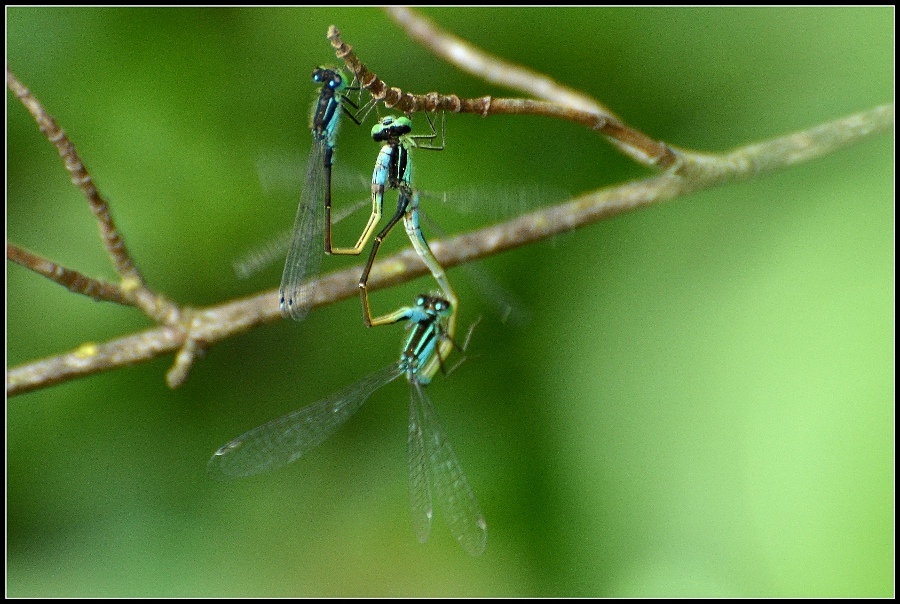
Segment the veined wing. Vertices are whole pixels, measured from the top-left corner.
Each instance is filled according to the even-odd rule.
[[[399,361],[360,379],[349,386],[320,401],[253,429],[220,448],[208,462],[208,472],[215,478],[223,480],[253,475],[275,469],[294,461],[323,442],[338,430],[363,404],[373,392],[404,374]]]
[[[414,529],[420,542],[425,543],[428,539],[433,514],[432,501],[426,464],[426,456],[423,435],[423,426],[420,405],[411,386],[410,399],[410,414],[408,436],[409,491],[410,505]]]
[[[429,476],[433,482],[438,504],[445,516],[451,532],[466,552],[474,556],[482,554],[486,546],[487,536],[487,525],[473,491],[452,448],[440,423],[431,401],[419,381],[411,380],[410,385],[421,406],[425,451],[428,462]]]
[[[305,180],[290,242],[280,288],[280,307],[283,314],[299,321],[306,317],[314,300],[315,279],[319,272],[324,251],[324,210],[320,209],[325,178],[323,160],[326,144],[325,140],[315,140],[310,151]]]
[[[264,196],[279,196],[291,190],[291,195],[296,195],[297,183],[309,169],[309,165],[297,154],[282,154],[270,153],[264,158],[257,161],[257,173]],[[276,262],[284,262],[296,228],[292,225],[283,229],[269,239],[253,246],[236,256],[232,263],[235,274],[240,279],[246,279],[260,272]],[[350,192],[352,197],[358,197],[357,202],[344,208],[343,202],[339,207],[332,207],[332,224],[337,224],[363,208],[371,205],[370,178],[337,162],[332,168],[332,195],[336,191]],[[322,155],[319,153],[310,153],[312,161],[322,162]],[[307,176],[304,180],[309,180],[313,176]],[[321,233],[311,238],[321,237]],[[322,211],[317,207],[316,212]]]

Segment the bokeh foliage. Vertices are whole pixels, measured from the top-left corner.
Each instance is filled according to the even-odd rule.
[[[427,546],[416,543],[407,513],[405,436],[408,395],[402,383],[386,387],[330,442],[288,469],[242,482],[219,484],[205,477],[205,460],[218,446],[247,429],[317,399],[394,360],[402,338],[400,328],[364,329],[355,299],[315,313],[301,325],[283,321],[217,346],[197,365],[188,384],[173,393],[163,383],[170,358],[53,387],[8,401],[7,590],[11,596],[428,596],[890,596],[893,588],[894,211],[892,139],[886,136],[755,182],[713,190],[486,261],[495,278],[521,296],[534,318],[524,329],[502,325],[455,268],[465,324],[483,314],[468,363],[430,390],[489,522],[488,550],[471,560],[454,544],[439,516]],[[324,32],[334,22],[366,63],[390,83],[410,90],[514,96],[452,69],[406,39],[383,13],[370,9],[126,9],[7,8],[8,63],[75,141],[150,284],[185,304],[205,305],[279,285],[280,266],[243,283],[232,276],[231,260],[292,222],[297,194],[263,196],[255,169],[259,161],[307,153],[311,67],[335,62]],[[893,9],[446,9],[427,10],[438,23],[488,50],[593,94],[638,128],[680,147],[716,151],[815,125],[893,99]],[[646,174],[588,130],[543,118],[449,116],[447,151],[420,156],[416,183],[431,189],[493,182],[542,183],[578,193]],[[88,274],[113,279],[88,209],[25,110],[8,92],[8,239]],[[149,322],[136,311],[80,298],[16,266],[8,266],[8,364],[12,365],[141,329]],[[363,129],[343,126],[337,161],[366,173],[377,151]],[[487,220],[438,208],[431,213],[449,232],[464,230]],[[432,285],[424,280],[374,297],[385,309]]]

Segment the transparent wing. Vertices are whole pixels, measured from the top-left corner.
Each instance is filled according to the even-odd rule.
[[[457,187],[448,190],[436,191],[418,190],[423,198],[451,207],[458,212],[482,216],[494,221],[501,221],[533,211],[538,208],[557,203],[570,198],[571,194],[568,190],[541,182],[524,183],[520,182],[499,182]]]
[[[409,495],[414,529],[421,543],[425,543],[428,538],[433,514],[431,494],[429,486],[423,437],[423,428],[420,407],[416,397],[410,392],[410,414],[408,438],[409,472]]]
[[[515,328],[523,329],[531,322],[532,312],[527,303],[515,292],[500,282],[478,263],[467,263],[461,266],[475,287],[475,291],[485,304],[490,307],[503,324],[507,324]]]
[[[327,398],[253,429],[220,448],[209,461],[207,470],[212,477],[222,480],[253,475],[283,466],[297,459],[326,440],[357,411],[373,392],[403,374],[399,362],[372,373]]]
[[[411,387],[421,406],[425,451],[428,462],[429,475],[434,484],[437,502],[445,516],[451,532],[466,552],[474,556],[482,554],[486,546],[487,536],[486,523],[473,491],[445,434],[430,399],[421,385],[415,380],[411,380]]]
[[[245,252],[232,262],[233,269],[238,279],[246,279],[260,272],[285,256],[292,239],[293,231],[286,229],[278,234],[272,239],[256,246]]]
[[[314,141],[310,152],[304,184],[291,238],[280,288],[280,307],[283,314],[299,321],[306,317],[314,300],[315,277],[318,275],[324,250],[324,213],[322,199],[323,186],[326,186],[323,161],[326,142],[322,141]]]
[[[293,229],[285,229],[270,240],[256,246],[243,253],[232,264],[236,276],[240,279],[246,279],[265,269],[276,261],[284,257],[292,240]],[[348,208],[332,211],[332,223],[337,224],[354,213],[371,204],[371,200],[367,198],[359,201]]]

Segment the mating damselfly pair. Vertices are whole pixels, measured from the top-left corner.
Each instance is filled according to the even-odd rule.
[[[321,253],[317,248],[323,240],[325,254],[360,255],[371,238],[383,213],[385,191],[395,189],[399,191],[397,208],[386,225],[375,237],[368,261],[359,282],[365,322],[367,326],[390,323],[388,316],[372,318],[366,284],[380,246],[387,235],[401,219],[418,253],[443,288],[446,284],[446,279],[426,243],[419,227],[418,204],[412,185],[413,166],[410,149],[416,147],[441,150],[443,146],[419,143],[426,139],[433,143],[437,136],[435,130],[429,135],[411,135],[412,124],[409,118],[389,116],[380,119],[371,132],[373,140],[383,143],[375,162],[371,184],[371,214],[356,244],[351,247],[339,247],[332,244],[332,201],[331,178],[339,119],[342,113],[358,124],[360,115],[365,115],[371,108],[371,102],[360,108],[345,94],[349,88],[341,71],[319,68],[313,72],[313,81],[324,83],[312,117],[313,141],[305,179],[279,291],[281,312],[296,320],[303,320],[315,301],[315,280],[321,265]],[[444,294],[455,304],[455,294],[445,289]],[[348,109],[348,104],[356,110],[355,114]]]
[[[322,443],[356,412],[374,391],[405,374],[410,385],[409,454],[409,491],[414,527],[421,542],[428,538],[432,513],[431,483],[435,488],[436,499],[454,536],[468,554],[481,555],[486,545],[486,524],[472,490],[437,417],[432,403],[424,389],[438,371],[445,372],[447,358],[454,349],[465,350],[455,340],[459,300],[422,234],[419,218],[419,193],[412,186],[411,148],[440,149],[433,121],[431,135],[413,135],[410,117],[383,116],[371,130],[372,138],[381,144],[371,179],[371,214],[355,246],[339,248],[332,243],[332,174],[338,125],[342,113],[359,125],[375,104],[374,99],[361,107],[346,94],[353,89],[339,70],[319,67],[313,73],[313,81],[322,85],[312,114],[312,146],[279,292],[282,314],[301,321],[315,303],[315,287],[323,250],[326,254],[359,255],[374,236],[369,257],[358,283],[366,326],[406,322],[410,331],[399,360],[318,402],[253,429],[220,448],[209,462],[209,473],[220,479],[236,478],[260,473],[286,465]],[[417,296],[415,304],[375,317],[371,314],[367,284],[377,253],[387,234],[402,220],[413,247],[439,285],[440,294]],[[398,190],[397,208],[378,234],[374,233],[382,215],[386,190]]]

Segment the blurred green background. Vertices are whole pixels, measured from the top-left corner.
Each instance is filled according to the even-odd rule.
[[[415,541],[406,494],[407,388],[399,381],[383,389],[331,440],[291,467],[251,479],[220,484],[207,478],[204,464],[215,449],[247,429],[316,400],[397,358],[401,328],[364,329],[357,299],[314,312],[303,324],[281,321],[214,347],[176,392],[164,386],[170,357],[13,398],[7,404],[7,589],[10,596],[886,596],[893,593],[894,251],[893,140],[886,134],[832,156],[749,183],[708,191],[490,259],[483,264],[533,313],[525,328],[500,323],[459,268],[449,272],[462,297],[462,326],[483,315],[466,363],[448,380],[438,378],[430,391],[489,522],[488,548],[480,559],[469,558],[454,542],[439,514],[426,546]],[[65,128],[112,207],[115,218],[149,284],[184,304],[207,305],[279,286],[280,264],[244,282],[234,278],[231,261],[293,222],[297,192],[263,195],[256,166],[270,158],[306,156],[312,67],[336,62],[324,33],[334,22],[366,63],[391,84],[418,92],[518,96],[456,71],[407,39],[382,12],[372,9],[81,9],[7,8],[8,64]],[[424,11],[441,25],[490,51],[592,94],[637,128],[680,147],[714,152],[795,131],[893,100],[894,9],[447,9]],[[578,193],[648,174],[583,127],[544,118],[453,116],[447,118],[447,150],[418,156],[416,183],[428,189],[495,183],[540,183]],[[7,92],[8,240],[91,275],[114,279],[88,209],[25,109]],[[80,297],[15,265],[8,265],[7,357],[11,366],[146,328],[151,323],[137,311]],[[366,128],[342,127],[337,162],[367,174],[376,155]],[[431,213],[448,232],[466,231],[491,219],[437,208]],[[372,298],[384,311],[433,285],[424,279]],[[326,258],[326,271],[354,263]],[[405,246],[398,232],[390,249]]]

